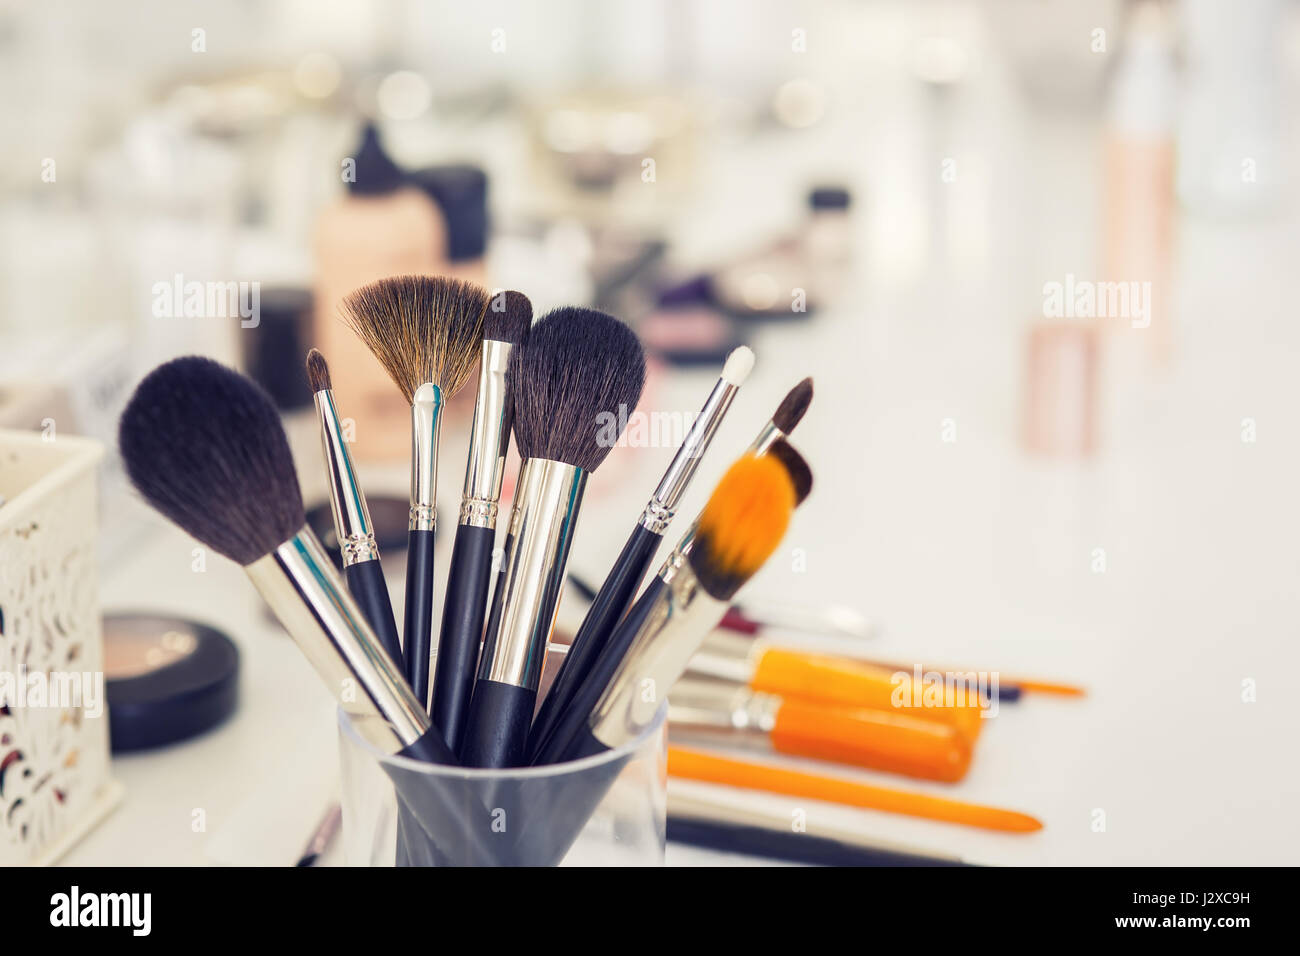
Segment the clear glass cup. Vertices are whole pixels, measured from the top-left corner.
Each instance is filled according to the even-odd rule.
[[[666,826],[666,708],[661,708],[654,722],[634,740],[608,753],[563,764],[499,770],[439,766],[382,754],[360,737],[340,710],[339,725],[344,850],[347,865],[657,866],[663,864]]]

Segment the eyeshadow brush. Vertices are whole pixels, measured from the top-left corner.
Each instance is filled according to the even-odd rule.
[[[499,502],[513,419],[513,400],[506,376],[511,353],[526,338],[532,319],[532,306],[526,296],[509,290],[495,295],[486,313],[478,385],[463,495],[449,568],[432,688],[431,717],[453,749],[459,748],[473,688],[491,580]]]
[[[395,662],[401,661],[401,647],[366,500],[353,468],[334,401],[328,364],[321,352],[314,348],[309,351],[306,366],[321,429],[322,449],[328,480],[330,502],[346,580],[350,592],[365,615],[381,644]]]

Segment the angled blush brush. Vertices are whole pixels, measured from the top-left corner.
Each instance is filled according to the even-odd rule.
[[[381,644],[395,663],[402,660],[400,642],[366,500],[355,473],[334,402],[328,365],[322,353],[313,348],[309,351],[306,365],[321,430],[323,459],[326,467],[331,507],[341,552],[345,580],[353,597],[361,608]]]
[[[253,382],[210,359],[186,356],[160,366],[143,379],[124,411],[119,428],[119,443],[129,479],[152,506],[202,543],[239,564],[316,669],[362,737],[383,752],[452,765],[456,762],[355,602],[347,592],[324,549],[306,523],[298,481],[284,432],[272,402]]]
[[[643,511],[637,523],[592,603],[567,652],[534,722],[530,737],[530,747],[538,747],[550,732],[607,641],[610,633],[628,610],[687,488],[739,389],[754,366],[754,353],[743,345],[730,354],[715,385]]]
[[[679,545],[621,622],[534,760],[536,764],[554,763],[602,753],[629,741],[650,724],[670,689],[686,669],[689,659],[725,613],[734,594],[758,570],[779,545],[797,501],[794,484],[784,464],[774,456],[747,453],[729,468],[714,490],[693,531]]]
[[[512,353],[507,378],[515,401],[514,432],[522,462],[515,493],[504,566],[483,648],[460,753],[464,762],[472,766],[503,767],[524,764],[526,744],[545,652],[552,629],[587,476],[602,463],[619,439],[609,423],[625,422],[639,400],[645,377],[644,351],[633,332],[617,319],[592,309],[564,308],[550,312],[532,327],[525,342]]]
[[[532,322],[532,306],[525,295],[509,291],[494,295],[486,314],[478,386],[463,494],[449,568],[432,690],[430,715],[453,750],[459,747],[472,693],[488,597],[499,502],[513,419],[513,402],[506,373],[512,351],[524,341]]]
[[[412,426],[411,490],[403,642],[404,671],[417,698],[428,708],[430,659],[432,654],[435,531],[438,443],[442,408],[465,384],[479,355],[485,317],[490,297],[487,291],[474,284],[446,277],[404,276],[381,280],[354,291],[343,303],[344,320],[370,349],[411,404]]]

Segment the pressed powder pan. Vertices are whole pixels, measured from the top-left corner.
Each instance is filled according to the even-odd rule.
[[[237,703],[238,649],[226,635],[209,626],[177,618],[135,613],[107,614],[103,619],[105,674],[112,751],[118,753],[142,750],[187,740],[221,724],[234,712]]]

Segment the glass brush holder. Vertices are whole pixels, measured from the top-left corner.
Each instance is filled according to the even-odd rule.
[[[642,866],[663,864],[666,821],[666,708],[661,708],[652,724],[633,741],[607,753],[562,764],[502,769],[447,767],[382,754],[358,735],[343,713],[339,713],[344,853],[351,866]]]

